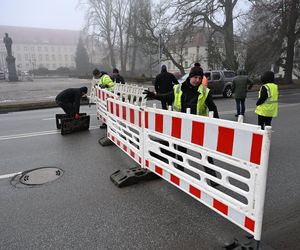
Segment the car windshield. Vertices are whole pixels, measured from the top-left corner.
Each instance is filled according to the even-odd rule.
[[[236,73],[232,71],[224,71],[224,76],[227,78],[232,78],[236,76]]]

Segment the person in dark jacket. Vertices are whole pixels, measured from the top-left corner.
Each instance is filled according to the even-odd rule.
[[[113,82],[118,83],[125,84],[125,81],[123,77],[119,74],[119,70],[116,68],[113,69],[113,74],[112,78]]]
[[[163,101],[170,103],[173,103],[173,107],[175,111],[186,112],[189,107],[190,113],[194,114],[207,116],[208,114],[207,109],[214,112],[214,118],[219,118],[218,110],[214,102],[210,91],[207,87],[202,85],[202,81],[204,77],[203,70],[200,66],[194,66],[191,70],[188,77],[186,81],[173,87],[173,91],[167,93],[161,94],[157,94],[153,92],[147,90],[143,93],[145,93],[147,99],[155,99]],[[215,177],[216,177],[216,172],[210,168],[204,167],[205,172]],[[187,148],[180,146],[176,146],[180,152],[187,153]],[[180,165],[176,164],[177,169],[184,171],[184,167]],[[218,183],[211,181],[211,186],[215,187],[219,185]],[[183,162],[182,156],[178,155],[176,157],[178,160]],[[208,162],[213,164],[213,159],[210,157],[208,157]],[[169,156],[175,157],[173,154]]]
[[[235,116],[236,117],[238,117],[240,115],[245,115],[245,101],[247,94],[247,90],[249,90],[252,88],[253,84],[251,80],[246,76],[246,72],[244,70],[240,70],[239,72],[238,70],[238,76],[236,76],[233,80],[232,89],[235,96],[236,106],[237,112]]]
[[[177,84],[179,84],[176,78],[173,74],[168,72],[167,69],[166,65],[162,65],[161,69],[161,73],[157,75],[154,84],[156,93],[161,94],[167,93],[173,90],[173,86]],[[161,101],[162,109],[167,109],[167,104],[172,106],[172,102],[170,102],[167,100],[163,100]]]
[[[88,91],[87,87],[83,87],[79,88],[70,88],[66,89],[59,93],[56,97],[56,103],[63,109],[67,116],[68,117],[73,117],[77,120],[79,119],[80,101],[82,97],[86,96],[86,95]]]

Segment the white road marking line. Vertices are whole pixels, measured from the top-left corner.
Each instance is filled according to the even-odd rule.
[[[18,172],[9,174],[1,175],[0,176],[0,180],[3,179],[5,179],[13,177],[22,173],[23,172]]]
[[[45,131],[29,133],[22,134],[10,135],[4,136],[0,136],[0,141],[15,139],[25,138],[38,136],[47,135],[51,135],[60,133],[60,130],[51,130],[49,131]],[[91,130],[98,129],[99,129],[99,126],[91,126],[89,129]]]

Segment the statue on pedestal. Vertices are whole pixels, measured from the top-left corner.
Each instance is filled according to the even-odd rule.
[[[4,41],[7,52],[7,57],[6,57],[8,72],[8,77],[9,81],[18,81],[18,78],[16,72],[15,62],[15,58],[16,57],[12,56],[12,40],[8,35],[8,33],[5,33],[5,37],[3,39],[3,43]]]

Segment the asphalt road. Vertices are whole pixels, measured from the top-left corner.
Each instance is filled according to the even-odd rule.
[[[124,188],[117,188],[109,179],[110,174],[116,170],[135,166],[132,160],[116,147],[101,147],[97,141],[106,132],[98,129],[99,123],[96,119],[94,107],[89,108],[85,106],[81,109],[91,114],[91,130],[61,137],[55,126],[54,114],[62,111],[58,109],[48,109],[0,114],[0,175],[8,174],[44,166],[55,166],[64,170],[64,175],[56,181],[37,187],[15,187],[10,184],[10,179],[0,179],[0,249],[221,249],[226,242],[230,242],[233,238],[245,234],[241,229],[161,179]],[[285,90],[281,91],[279,117],[272,122],[273,129],[264,215],[262,241],[274,249],[299,249],[300,241],[298,236],[300,232],[300,184],[299,180],[300,138],[299,128],[300,120],[300,90]],[[221,118],[234,120],[235,107],[234,99],[225,99],[216,97],[215,101],[218,107]],[[250,93],[246,103],[247,109],[245,122],[256,124],[257,118],[253,111],[256,98],[256,93]]]

